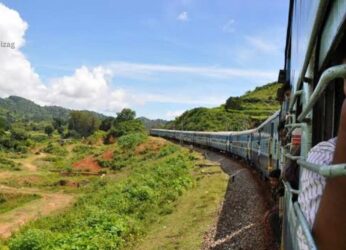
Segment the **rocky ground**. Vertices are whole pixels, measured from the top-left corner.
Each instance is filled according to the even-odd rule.
[[[270,207],[270,196],[265,183],[261,181],[258,175],[254,170],[239,161],[234,160],[223,154],[207,150],[202,150],[208,160],[219,161],[224,171],[231,176],[223,203],[220,208],[219,215],[212,229],[205,235],[205,239],[202,248],[204,250],[223,250],[225,249],[250,250],[254,249],[259,250],[275,250],[279,248],[273,242],[272,234],[268,226],[264,224],[264,214]]]

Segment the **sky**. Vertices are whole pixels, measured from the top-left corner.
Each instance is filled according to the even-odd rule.
[[[277,80],[278,73],[284,62],[284,51],[289,1],[257,0],[78,0],[71,1],[63,0],[56,1],[36,0],[27,1],[18,0],[0,1],[0,97],[18,95],[32,100],[42,105],[57,105],[74,109],[87,109],[114,116],[123,108],[127,107],[135,110],[138,116],[152,118],[172,119],[188,109],[201,106],[210,107],[221,105],[230,96],[238,96],[258,86]]]

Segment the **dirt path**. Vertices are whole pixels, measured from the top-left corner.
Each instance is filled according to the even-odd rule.
[[[214,226],[205,237],[205,240],[202,249],[222,250],[225,249],[254,249],[259,250],[278,249],[271,243],[271,235],[267,235],[263,221],[264,215],[268,208],[267,198],[268,194],[263,184],[252,170],[222,154],[206,150],[198,150],[204,152],[207,159],[220,162],[223,169],[227,174],[235,176],[233,179],[231,177],[227,189],[227,191],[216,222]]]
[[[22,164],[27,170],[31,172],[35,172],[37,171],[37,167],[33,162],[36,160],[43,158],[47,156],[47,154],[43,153],[39,153],[41,154],[31,156],[22,160],[18,161],[17,162]]]
[[[39,194],[42,198],[33,201],[25,204],[22,206],[2,214],[0,214],[0,237],[4,239],[10,237],[12,233],[18,230],[21,226],[30,221],[38,218],[44,216],[50,215],[55,212],[62,209],[67,207],[73,203],[75,197],[71,195],[60,193],[51,193],[43,192],[37,189],[25,188],[14,188],[1,185],[0,190],[2,192],[34,194]]]

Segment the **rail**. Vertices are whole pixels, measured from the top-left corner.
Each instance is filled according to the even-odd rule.
[[[298,164],[303,167],[321,175],[325,177],[329,177],[346,176],[346,164],[323,165],[319,165],[308,162],[304,160],[298,160]]]
[[[317,250],[317,248],[314,240],[310,232],[310,230],[307,222],[297,202],[296,201],[293,205],[300,225],[305,236],[307,241],[308,246],[310,250]]]
[[[320,78],[320,79],[315,89],[312,94],[303,110],[299,116],[297,120],[301,122],[309,113],[312,109],[315,104],[321,96],[329,84],[334,80],[338,78],[345,78],[346,76],[346,66],[344,63],[343,65],[339,65],[331,67],[324,71]]]

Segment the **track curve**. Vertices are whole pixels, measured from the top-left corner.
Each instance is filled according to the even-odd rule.
[[[260,180],[259,176],[254,170],[242,163],[232,159],[228,156],[221,153],[199,148],[194,149],[201,152],[210,160],[220,162],[223,171],[231,176],[227,189],[223,203],[220,208],[219,214],[217,220],[211,230],[206,234],[202,249],[218,250],[229,249],[254,249],[259,250],[278,249],[273,242],[272,233],[269,228],[263,221],[265,213],[270,207],[270,194],[265,183]]]

